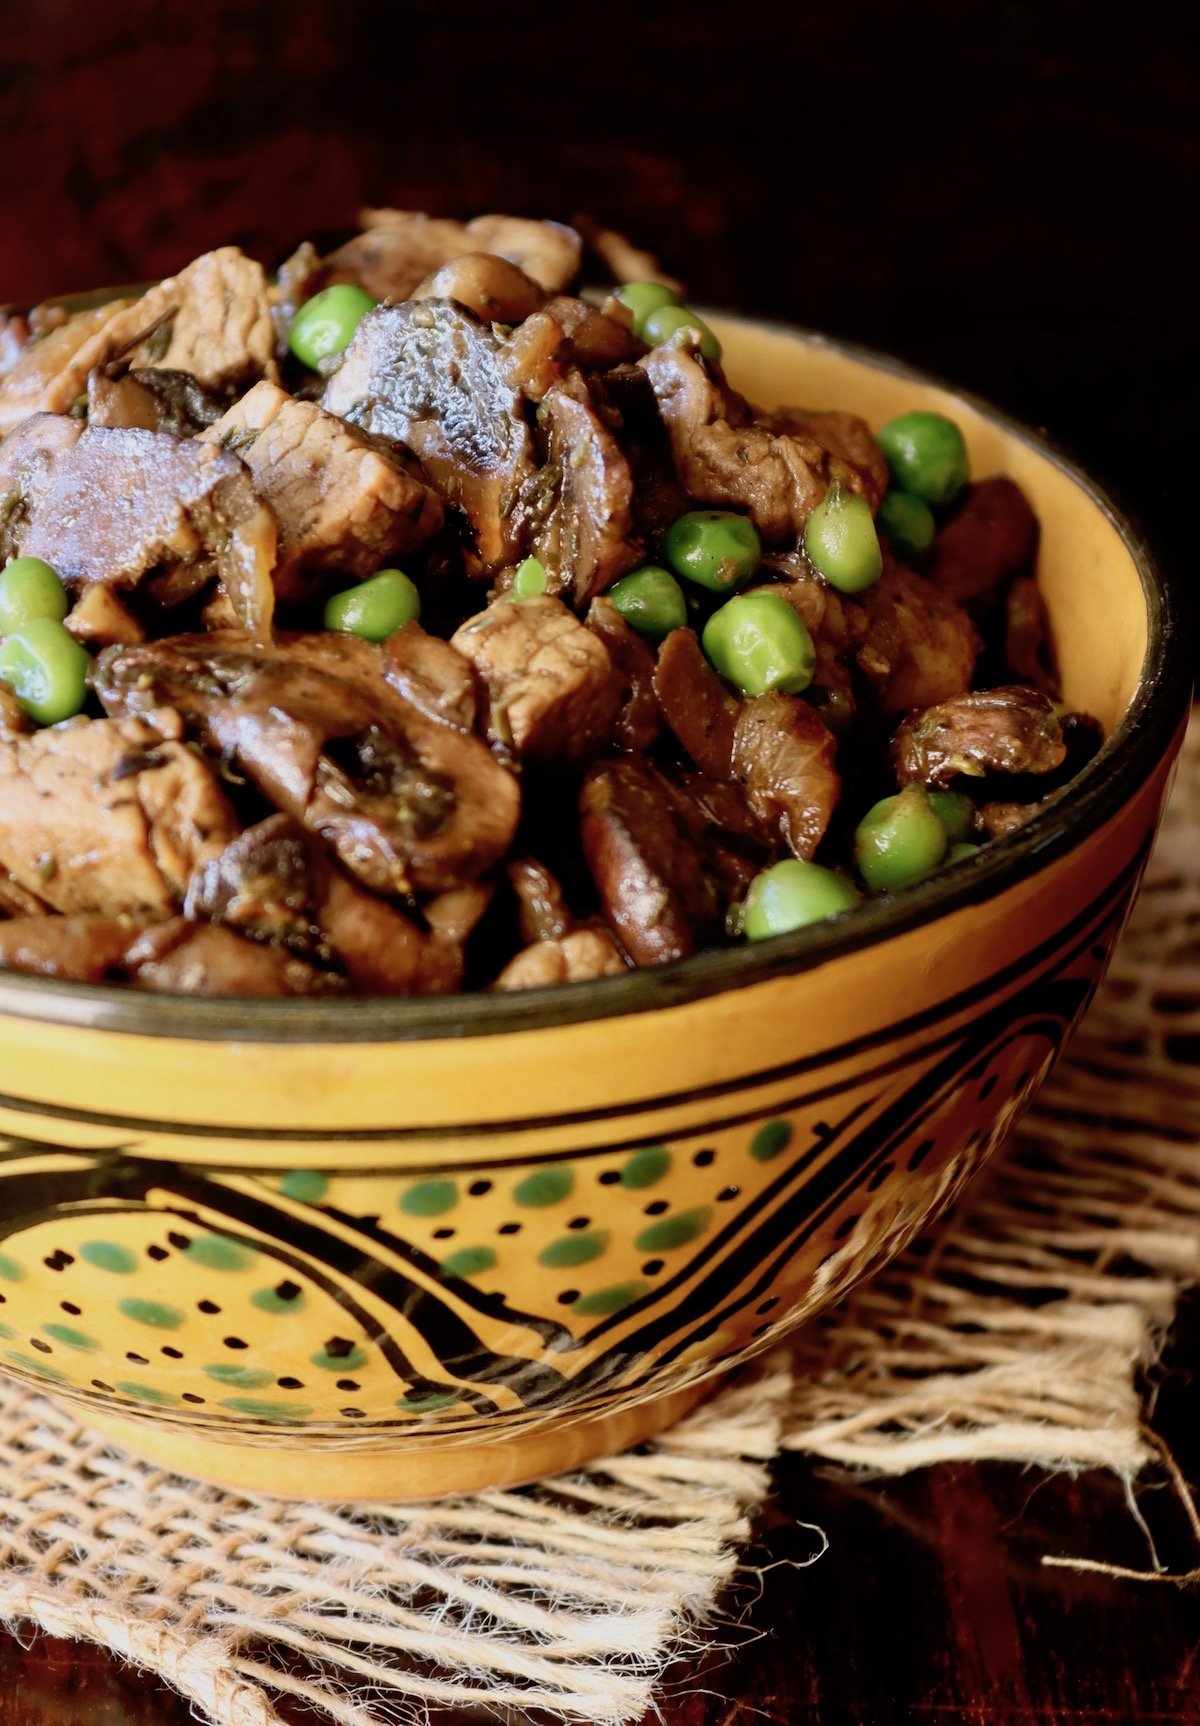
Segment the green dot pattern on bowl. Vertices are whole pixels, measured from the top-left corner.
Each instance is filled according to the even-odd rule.
[[[0,1280],[11,1282],[19,1282],[23,1280],[26,1274],[23,1266],[16,1260],[6,1254],[0,1254]]]
[[[79,1249],[79,1256],[94,1267],[117,1275],[132,1275],[138,1268],[138,1257],[131,1249],[119,1243],[102,1241],[90,1241],[82,1244]]]
[[[202,1369],[206,1376],[219,1383],[246,1389],[255,1389],[262,1388],[271,1383],[274,1376],[269,1370],[222,1362],[207,1365]]]
[[[429,1393],[422,1395],[406,1395],[396,1400],[395,1407],[405,1411],[415,1413],[428,1413],[441,1411],[455,1405],[460,1399],[453,1393]]]
[[[286,1197],[302,1203],[317,1204],[325,1195],[329,1186],[328,1178],[318,1171],[302,1170],[293,1170],[284,1175],[279,1183],[279,1191]]]
[[[642,1189],[658,1183],[669,1172],[671,1165],[671,1154],[665,1146],[655,1145],[645,1147],[633,1153],[620,1171],[620,1184],[627,1188]]]
[[[707,1230],[712,1221],[712,1209],[706,1206],[666,1217],[643,1230],[636,1238],[636,1247],[643,1252],[656,1252],[676,1249],[693,1241]]]
[[[243,1269],[254,1263],[258,1256],[257,1249],[222,1235],[204,1235],[190,1240],[184,1251],[187,1257],[207,1268],[222,1271],[234,1271]]]
[[[560,1202],[569,1197],[574,1188],[575,1179],[573,1169],[568,1165],[555,1165],[530,1173],[514,1187],[512,1197],[520,1207],[543,1208]]]
[[[600,1231],[589,1231],[564,1236],[550,1242],[538,1255],[538,1262],[548,1268],[566,1268],[582,1265],[603,1256],[609,1242],[607,1234]]]
[[[432,1179],[416,1183],[405,1190],[400,1197],[400,1208],[407,1214],[418,1217],[439,1216],[453,1209],[458,1201],[458,1190],[454,1181],[442,1179]]]
[[[251,1305],[260,1311],[276,1315],[294,1315],[304,1311],[306,1303],[304,1290],[294,1281],[285,1281],[276,1286],[257,1289],[249,1296]]]
[[[327,1343],[325,1347],[310,1356],[311,1363],[321,1369],[333,1373],[350,1373],[362,1367],[368,1359],[366,1350],[357,1346],[343,1348]]]
[[[649,1284],[641,1280],[632,1280],[624,1283],[603,1287],[581,1297],[575,1305],[574,1310],[586,1316],[612,1316],[648,1292]]]
[[[440,1268],[443,1276],[467,1279],[495,1267],[497,1260],[495,1251],[488,1246],[478,1245],[463,1248],[449,1255],[442,1260]]]
[[[46,1335],[72,1349],[82,1352],[94,1352],[100,1349],[101,1345],[97,1339],[72,1327],[54,1322],[49,1322],[42,1327]]]
[[[218,1400],[218,1406],[232,1411],[265,1420],[290,1422],[301,1421],[310,1417],[313,1412],[311,1405],[293,1404],[281,1400],[261,1399],[250,1397],[231,1397]]]
[[[140,1324],[157,1329],[174,1330],[183,1324],[185,1316],[181,1309],[163,1303],[146,1299],[128,1298],[118,1302],[119,1309],[125,1316]]]
[[[792,1141],[793,1129],[789,1121],[782,1119],[776,1119],[765,1123],[755,1134],[750,1145],[750,1155],[757,1161],[764,1162],[772,1160],[786,1150]]]

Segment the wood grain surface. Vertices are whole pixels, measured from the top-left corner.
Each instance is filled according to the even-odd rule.
[[[38,0],[5,11],[0,39],[0,300],[162,275],[205,247],[233,239],[273,264],[301,237],[336,234],[366,201],[466,214],[494,208],[567,217],[582,208],[657,250],[700,300],[805,323],[892,351],[985,393],[1064,440],[1132,502],[1164,556],[1190,567],[1195,406],[1184,376],[1194,344],[1197,73],[1192,6],[1017,0],[782,7],[759,0],[552,9],[414,0],[207,0],[207,4]],[[1096,1476],[1052,1481],[1003,1467],[942,1469],[899,1482],[854,1483],[787,1460],[714,1651],[671,1671],[662,1704],[667,1726],[908,1726],[1068,1726],[1200,1720],[1200,1617],[1191,1591],[1045,1569],[1042,1555],[1067,1551],[1147,1567],[1149,1549],[1118,1484]],[[184,1726],[189,1710],[152,1680],[84,1647],[0,1636],[0,1719],[4,1726]],[[1155,1416],[1193,1477],[1200,1473],[1200,1402],[1193,1379],[1198,1308],[1181,1322]],[[1138,1496],[1164,1562],[1186,1569],[1199,1559],[1171,1493],[1151,1480]],[[826,1530],[830,1551],[809,1569],[813,1523]]]

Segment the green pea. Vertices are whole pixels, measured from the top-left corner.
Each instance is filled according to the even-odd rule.
[[[330,598],[325,607],[324,624],[326,629],[359,636],[373,642],[381,642],[402,626],[417,619],[420,613],[420,595],[415,585],[408,576],[398,569],[389,569]]]
[[[980,848],[979,845],[966,842],[959,842],[952,845],[945,855],[944,866],[950,866],[966,860],[976,855]]]
[[[511,597],[518,600],[543,595],[546,591],[548,576],[545,567],[538,558],[531,556],[524,559],[515,569],[511,590]]]
[[[678,296],[673,290],[658,282],[637,281],[624,284],[617,292],[615,297],[632,313],[634,333],[641,336],[645,320],[651,313],[668,306],[675,306],[679,304]]]
[[[747,940],[759,940],[791,931],[842,913],[858,904],[860,896],[852,884],[836,872],[816,864],[795,859],[787,859],[763,871],[752,881],[743,905],[742,928]]]
[[[6,635],[36,618],[49,617],[60,623],[66,617],[70,603],[62,582],[53,568],[38,557],[25,556],[14,559],[0,573],[0,634]]]
[[[668,304],[651,311],[642,320],[638,335],[651,346],[662,345],[682,337],[683,332],[691,330],[700,333],[700,351],[707,360],[716,361],[720,359],[722,351],[720,342],[704,321],[686,307]]]
[[[894,551],[902,557],[917,558],[929,550],[935,537],[936,523],[928,505],[919,498],[907,492],[892,489],[883,498],[878,514],[878,524],[884,531]]]
[[[362,317],[378,303],[359,286],[343,283],[333,285],[319,292],[301,306],[294,317],[289,334],[289,348],[296,358],[311,369],[317,369],[322,361],[340,355],[349,344]]]
[[[39,724],[52,725],[80,713],[87,696],[87,679],[91,661],[86,651],[56,618],[41,615],[8,633],[0,645],[0,681],[12,691],[22,709]]]
[[[914,411],[894,419],[880,430],[877,440],[887,460],[896,486],[935,507],[951,502],[969,479],[969,460],[963,435],[955,423],[941,413]]]
[[[872,891],[889,891],[920,881],[936,871],[948,849],[947,833],[923,786],[908,785],[898,794],[883,799],[870,809],[856,828],[854,846],[856,863],[862,879]]]
[[[969,797],[961,793],[944,791],[933,791],[928,794],[930,804],[941,821],[947,835],[948,841],[952,846],[967,839],[974,831],[974,805]]]
[[[729,511],[710,509],[688,512],[676,519],[667,531],[663,544],[664,557],[676,573],[714,592],[726,593],[740,586],[758,571],[762,557],[761,541],[753,523],[748,517]]]
[[[776,690],[796,695],[808,687],[815,669],[815,648],[805,623],[782,596],[768,588],[731,598],[711,616],[702,634],[703,651],[718,672],[745,695],[754,697]]]
[[[673,575],[666,569],[653,565],[646,565],[625,576],[608,591],[607,598],[633,628],[652,640],[660,640],[673,630],[685,626],[687,622],[687,608],[683,591]]]
[[[815,569],[830,585],[845,593],[858,593],[874,585],[882,571],[882,555],[870,507],[864,498],[835,484],[811,513],[805,525],[803,543],[806,554]]]

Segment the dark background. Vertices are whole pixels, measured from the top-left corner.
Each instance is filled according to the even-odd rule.
[[[572,9],[394,0],[30,1],[0,8],[0,301],[161,276],[210,245],[235,240],[273,265],[302,237],[336,233],[364,202],[389,202],[454,215],[497,209],[567,218],[581,208],[654,249],[703,301],[808,324],[888,350],[992,397],[1069,445],[1132,505],[1164,556],[1192,583],[1198,102],[1195,5],[1015,0],[854,0],[726,6],[622,0]],[[1200,1719],[1196,1594],[1043,1569],[1045,1551],[1088,1552],[1143,1568],[1147,1552],[1116,1481],[1048,1481],[1000,1467],[941,1469],[896,1482],[846,1485],[790,1459],[752,1555],[764,1568],[728,1604],[750,1614],[739,1654],[680,1667],[663,1698],[669,1726],[914,1726],[1073,1726]],[[0,1636],[0,1717],[7,1726],[184,1726],[190,1710],[148,1680],[79,1647]],[[1192,1480],[1200,1473],[1196,1299],[1179,1330],[1155,1417]],[[1193,1539],[1170,1493],[1143,1493],[1164,1562],[1179,1570],[1197,1562]],[[788,1564],[812,1554],[806,1519],[835,1531],[834,1551],[811,1575]]]
[[[1198,92],[1195,5],[1072,0],[838,0],[716,5],[699,0],[607,0],[601,5],[501,6],[494,0],[207,0],[202,4],[39,0],[6,11],[0,54],[0,299],[159,276],[205,247],[234,239],[273,264],[300,238],[348,225],[361,202],[391,202],[448,214],[500,209],[568,218],[578,208],[626,229],[687,280],[695,299],[805,323],[887,349],[988,395],[1066,442],[1122,492],[1169,553],[1186,552],[1185,500],[1194,419],[1184,372],[1195,353]]]

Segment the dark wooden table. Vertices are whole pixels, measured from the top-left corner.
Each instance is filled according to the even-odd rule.
[[[273,263],[300,237],[345,227],[361,202],[392,202],[451,214],[498,208],[568,217],[581,208],[653,245],[701,299],[826,328],[938,370],[1050,430],[1118,487],[1167,559],[1186,560],[1196,412],[1182,375],[1194,334],[1197,75],[1189,4],[1008,0],[986,7],[845,0],[835,7],[613,1],[587,11],[425,0],[209,0],[202,6],[157,0],[39,0],[6,16],[0,34],[0,300],[161,275],[209,245],[233,239]],[[1044,1569],[1043,1553],[1072,1551],[1144,1567],[1148,1553],[1117,1483],[1092,1475],[1070,1483],[999,1467],[942,1469],[902,1481],[860,1485],[788,1460],[749,1561],[761,1567],[726,1602],[741,1624],[735,1651],[672,1671],[662,1706],[669,1726],[843,1726],[1193,1722],[1200,1719],[1200,1614],[1190,1591]],[[179,1726],[189,1711],[153,1681],[85,1648],[0,1637],[0,1720],[10,1726]],[[1193,1381],[1200,1306],[1181,1320],[1155,1416],[1192,1478],[1200,1478],[1200,1399]],[[1149,1483],[1140,1498],[1167,1562],[1186,1570],[1200,1559],[1171,1495]],[[812,1552],[803,1521],[826,1529],[831,1551],[811,1570],[794,1565]]]

